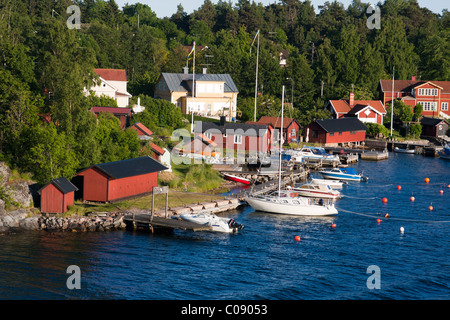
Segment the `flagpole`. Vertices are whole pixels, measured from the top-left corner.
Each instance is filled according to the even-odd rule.
[[[194,112],[193,112],[195,93],[195,46],[196,44],[194,40],[193,45],[193,85],[192,92],[191,111],[191,133],[195,132],[194,131]]]
[[[258,38],[257,47],[257,54],[256,67],[255,86],[255,95],[254,114],[254,120],[256,123],[257,105],[257,95],[258,89],[257,91],[258,83],[258,72],[259,54],[259,46],[260,30],[258,30],[257,33]]]
[[[394,82],[395,66],[393,68],[392,88],[392,92],[391,109],[391,126],[390,130],[391,140],[393,136],[393,123],[394,105]]]

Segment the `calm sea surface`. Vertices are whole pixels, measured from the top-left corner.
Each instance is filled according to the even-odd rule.
[[[450,187],[450,161],[425,157],[391,153],[389,160],[378,162],[361,161],[353,167],[369,177],[369,183],[353,183],[343,188],[343,194],[347,196],[337,202],[337,207],[341,210],[336,217],[313,218],[276,215],[256,212],[249,206],[226,214],[246,226],[242,232],[230,235],[217,233],[178,231],[167,234],[122,231],[99,233],[58,233],[36,232],[0,236],[0,299],[237,299],[450,299]],[[81,272],[81,289],[68,290],[66,283],[69,276],[65,271],[69,265],[77,265]],[[374,265],[378,267],[380,289],[369,289],[367,283],[372,274],[367,268]],[[430,178],[430,184],[423,183],[426,177]],[[389,198],[386,204],[381,201],[383,197]],[[405,231],[402,235],[399,230],[402,225]],[[298,234],[302,241],[293,240]],[[388,212],[391,218],[383,218]],[[410,201],[411,196],[415,197],[415,202]],[[427,209],[432,204],[434,211]]]

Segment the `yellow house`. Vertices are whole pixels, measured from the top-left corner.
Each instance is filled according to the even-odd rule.
[[[162,73],[155,87],[154,97],[167,100],[179,107],[184,114],[191,114],[192,112],[197,115],[212,117],[226,116],[230,118],[236,118],[236,106],[238,91],[236,86],[229,74],[207,74],[205,69],[202,74],[188,74],[186,67],[183,73]],[[194,97],[193,94],[193,82],[195,84]]]

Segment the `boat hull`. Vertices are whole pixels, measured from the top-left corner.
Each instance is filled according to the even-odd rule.
[[[243,226],[236,223],[229,223],[235,220],[225,218],[221,218],[214,215],[200,214],[183,214],[179,217],[184,220],[202,225],[208,226],[212,226],[212,231],[218,232],[229,233],[237,232],[237,230],[242,230]]]
[[[228,174],[223,174],[226,180],[232,181],[240,183],[247,185],[249,185],[251,180],[243,178],[236,176]]]
[[[246,197],[245,200],[251,207],[257,211],[261,211],[270,213],[279,214],[293,215],[300,216],[321,216],[334,215],[338,214],[338,212],[334,205],[308,205],[301,200],[291,199],[285,199],[289,202],[285,204],[278,202],[274,202],[265,200],[269,198],[262,198]],[[298,204],[293,203],[295,200],[299,202]]]
[[[335,173],[321,172],[320,172],[325,179],[343,180],[348,181],[361,181],[361,176],[359,175],[352,175]]]
[[[414,154],[416,153],[415,149],[403,149],[396,147],[395,149],[394,147],[394,152],[399,153],[410,154]]]

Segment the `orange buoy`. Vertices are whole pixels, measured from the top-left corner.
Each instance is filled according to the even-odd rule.
[[[450,188],[450,184],[446,187]]]
[[[433,206],[431,205],[427,208],[431,211],[433,210]]]
[[[429,178],[425,178],[424,181],[425,183],[429,183],[430,181],[430,179]]]
[[[333,228],[336,228],[336,224],[332,223],[334,224],[331,224],[332,229]]]
[[[399,184],[397,187],[398,190],[401,190],[402,188]]]
[[[441,196],[444,192],[443,190],[440,190],[440,191]]]
[[[384,197],[382,200],[383,203],[387,203],[388,201],[388,199]]]
[[[296,235],[298,236],[295,236],[294,240],[295,238],[295,241],[299,242],[301,240],[300,236]]]
[[[390,217],[391,216],[387,213],[383,216],[386,218]]]
[[[415,197],[411,196],[410,199],[411,202],[414,202],[415,201]]]
[[[378,224],[381,223],[381,219],[378,219],[376,220]]]

